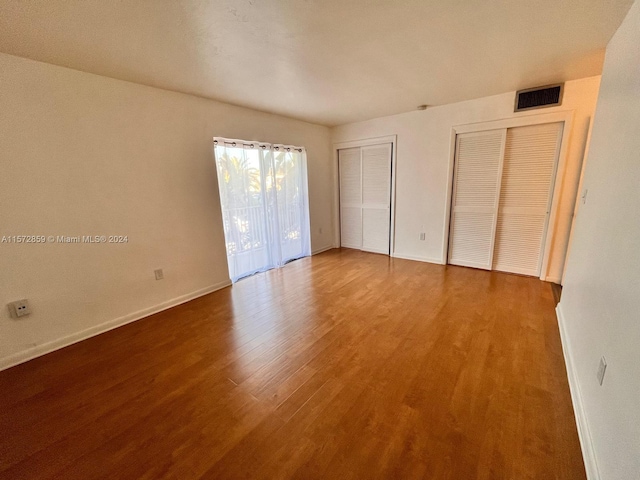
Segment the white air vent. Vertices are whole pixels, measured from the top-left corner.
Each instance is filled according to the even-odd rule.
[[[557,84],[542,87],[538,87],[530,89],[521,90],[516,92],[515,105],[514,111],[516,112],[534,109],[561,105],[564,84]]]

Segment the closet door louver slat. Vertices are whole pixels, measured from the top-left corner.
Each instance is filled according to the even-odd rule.
[[[547,226],[558,153],[564,123],[554,123],[513,128],[509,129],[507,134],[498,219],[493,269],[508,272],[536,276],[540,275],[543,248],[542,244]]]
[[[352,148],[350,149],[339,150],[340,201],[341,246],[349,248],[361,249],[362,245],[362,187],[361,164],[361,155],[360,148]]]
[[[362,249],[366,251],[389,254],[391,174],[391,144],[384,144],[374,146],[362,147]]]
[[[360,249],[362,245],[362,209],[354,207],[341,207],[341,246],[349,248]]]
[[[492,266],[501,175],[505,147],[506,129],[478,132],[458,135],[456,139],[456,150],[449,252],[449,263],[456,265],[466,266],[490,270]]]

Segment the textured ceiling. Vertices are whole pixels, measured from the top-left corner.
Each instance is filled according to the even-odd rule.
[[[334,125],[412,110],[419,104],[439,105],[523,88],[600,74],[605,46],[626,14],[633,0],[298,0],[0,0],[0,51],[115,78],[192,94],[327,125]]]

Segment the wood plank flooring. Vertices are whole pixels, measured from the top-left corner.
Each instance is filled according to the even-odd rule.
[[[298,479],[585,479],[550,286],[536,279],[459,267],[434,265],[341,249],[291,263],[284,268],[247,278],[238,284],[0,373],[0,479],[149,479],[153,478]]]

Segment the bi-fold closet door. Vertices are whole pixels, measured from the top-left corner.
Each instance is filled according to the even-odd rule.
[[[456,137],[456,148],[449,248],[449,263],[457,265],[536,276],[540,275],[563,126],[562,122],[552,123],[460,134]]]
[[[379,253],[389,254],[390,237],[391,164],[392,143],[344,149],[339,150],[340,202],[341,246]]]

